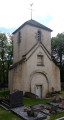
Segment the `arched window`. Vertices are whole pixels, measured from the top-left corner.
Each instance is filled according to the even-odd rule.
[[[19,30],[18,35],[18,45],[21,41],[21,32]]]
[[[37,35],[39,43],[41,40],[41,31],[38,31]]]

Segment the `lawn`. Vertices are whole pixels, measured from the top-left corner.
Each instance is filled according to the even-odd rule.
[[[0,108],[0,120],[21,120],[21,118],[9,111],[7,111],[2,108]],[[24,105],[29,106],[36,104],[42,103],[46,104],[45,103],[52,100],[53,99],[33,99],[24,97],[23,100]],[[64,116],[64,113],[60,113],[62,114],[52,115],[50,119],[51,120],[55,120],[56,119]],[[64,92],[63,92],[61,94],[64,98]]]
[[[9,111],[3,110],[5,109],[0,108],[0,120],[21,120],[21,118],[20,118]]]

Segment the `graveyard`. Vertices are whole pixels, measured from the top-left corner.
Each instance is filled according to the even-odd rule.
[[[8,100],[7,102],[6,98],[5,100],[4,98],[2,102],[1,99],[0,99],[0,111],[1,115],[3,112],[3,115],[1,116],[0,114],[0,117],[6,117],[5,118],[5,120],[7,120],[6,114],[8,116],[8,120],[10,120],[14,119],[15,116],[15,120],[24,120],[22,119],[27,120],[47,120],[45,119],[50,118],[50,120],[54,120],[56,119],[64,116],[64,99],[54,99],[50,98],[44,99],[35,99],[24,97],[22,97],[22,92],[19,91],[18,93],[18,91],[16,92],[10,97],[10,105]],[[5,106],[4,107],[4,109],[3,109],[1,105]],[[8,106],[4,105],[5,104],[9,105]],[[1,119],[4,120],[4,118],[0,118]],[[12,117],[12,118],[10,117],[11,115]],[[1,103],[2,103],[3,103],[2,105]],[[5,109],[6,108],[8,109]]]

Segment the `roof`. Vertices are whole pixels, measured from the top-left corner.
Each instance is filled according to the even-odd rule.
[[[52,32],[52,30],[51,29],[47,27],[42,24],[40,24],[40,23],[36,21],[31,19],[31,20],[26,21],[25,23],[21,25],[18,29],[17,29],[12,33],[14,34],[19,30],[26,25],[29,25],[37,27],[45,30],[48,31]]]

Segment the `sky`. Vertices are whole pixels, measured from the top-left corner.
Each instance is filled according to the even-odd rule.
[[[32,13],[32,19],[37,21],[42,24],[48,27],[54,31],[51,34],[52,37],[54,37],[59,33],[60,33],[64,32],[64,0],[0,0],[0,32],[11,33],[14,31],[25,22],[26,22],[26,21],[31,19],[31,9],[30,11],[31,7],[30,4],[33,3],[32,10],[33,8]]]

